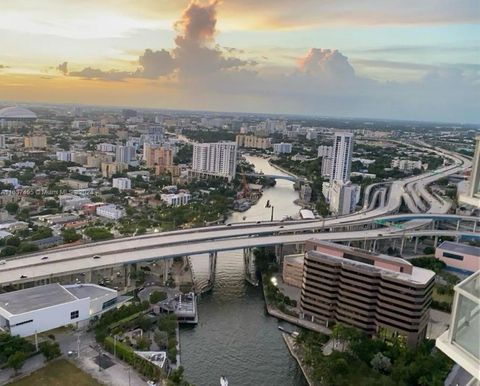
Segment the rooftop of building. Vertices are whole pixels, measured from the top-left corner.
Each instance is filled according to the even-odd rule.
[[[108,288],[93,284],[75,284],[73,285],[68,285],[64,286],[65,289],[79,299],[85,298],[89,298],[92,300],[98,299],[110,294],[118,292]]]
[[[438,246],[439,249],[442,249],[447,251],[477,256],[480,258],[480,247],[473,246],[465,244],[457,243],[448,241],[444,241],[441,245]]]
[[[0,307],[12,315],[17,315],[37,310],[75,301],[78,300],[75,296],[58,283],[55,283],[46,285],[0,294]]]
[[[434,272],[424,268],[416,267],[407,261],[401,258],[383,254],[373,253],[362,249],[350,247],[344,245],[331,242],[317,241],[314,238],[310,240],[316,242],[322,245],[328,246],[346,252],[358,252],[362,254],[362,257],[366,255],[370,255],[373,261],[381,261],[398,265],[407,266],[411,269],[411,273],[395,271],[377,265],[369,264],[355,260],[343,257],[337,257],[324,252],[314,251],[309,251],[308,253],[318,254],[333,261],[338,261],[359,267],[359,269],[367,270],[371,272],[379,272],[382,276],[417,284],[426,284],[435,276]]]

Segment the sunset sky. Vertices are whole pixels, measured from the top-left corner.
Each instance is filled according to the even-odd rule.
[[[0,100],[39,102],[54,102],[228,111],[289,113],[470,122],[480,122],[480,0],[233,0],[211,1],[155,0],[0,0]]]

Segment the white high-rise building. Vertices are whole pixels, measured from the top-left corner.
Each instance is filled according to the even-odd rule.
[[[116,162],[124,163],[128,164],[135,160],[136,156],[136,151],[135,147],[126,145],[127,146],[117,145],[116,148],[116,159],[115,157]]]
[[[193,149],[192,171],[198,173],[202,173],[215,176],[226,177],[230,181],[235,177],[236,169],[236,162],[237,144],[234,142],[220,142],[218,143],[204,143],[194,144]]]
[[[0,134],[0,148],[3,149],[6,147],[5,136],[5,134]]]
[[[330,210],[336,215],[344,215],[352,213],[355,209],[357,201],[358,202],[360,190],[358,185],[355,185],[350,182],[345,183],[339,180],[335,180],[331,183],[330,190]]]
[[[273,149],[275,154],[290,154],[292,151],[292,144],[290,143],[285,143],[281,142],[273,145]]]
[[[338,180],[344,182],[349,181],[350,177],[352,159],[354,135],[350,132],[336,132],[335,135],[333,147],[332,163],[330,177],[330,181]]]

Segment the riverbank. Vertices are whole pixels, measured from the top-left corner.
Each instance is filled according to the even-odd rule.
[[[316,332],[326,335],[331,335],[332,331],[324,326],[290,315],[284,313],[274,307],[269,303],[267,299],[265,290],[265,286],[262,281],[262,287],[267,313],[271,316],[297,326]]]
[[[310,373],[307,367],[300,358],[300,353],[298,352],[295,340],[290,335],[286,333],[282,333],[282,336],[287,347],[289,351],[292,356],[297,362],[309,386],[315,386],[315,383],[312,381]]]

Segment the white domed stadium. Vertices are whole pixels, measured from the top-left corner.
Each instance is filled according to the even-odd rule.
[[[17,106],[13,106],[0,109],[0,128],[10,128],[10,129],[22,127],[24,124],[35,122],[37,119],[37,115],[33,112],[25,108]]]
[[[25,108],[17,106],[7,107],[0,110],[0,120],[20,121],[23,120],[37,120],[37,115],[33,112]]]

